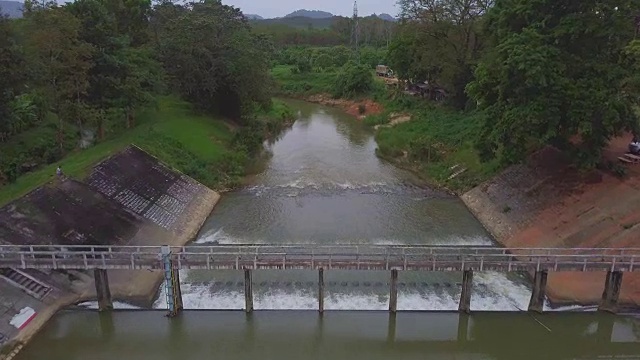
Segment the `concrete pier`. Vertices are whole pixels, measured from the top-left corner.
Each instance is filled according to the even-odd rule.
[[[245,312],[250,314],[253,310],[253,303],[252,280],[252,274],[250,269],[244,269],[244,278],[245,300]]]
[[[469,314],[470,310],[470,305],[472,289],[473,279],[473,270],[464,270],[463,273],[462,289],[461,296],[459,304],[459,311]]]
[[[390,291],[389,304],[389,311],[392,313],[396,313],[397,309],[397,289],[398,271],[397,269],[393,269],[392,271],[391,269]]]
[[[617,305],[620,292],[621,288],[623,273],[622,271],[608,271],[606,277],[605,288],[602,295],[602,299],[600,304],[598,310],[603,311],[614,313],[617,311]]]
[[[318,310],[320,314],[322,314],[324,310],[324,270],[325,269],[322,268],[318,269]]]
[[[113,305],[109,285],[107,271],[106,269],[94,269],[94,277],[95,281],[96,293],[98,304],[99,311],[108,311],[113,309]]]
[[[168,309],[169,311],[168,316],[171,317],[178,315],[183,308],[183,304],[180,286],[179,271],[174,265],[171,255],[171,251],[169,246],[163,246],[161,249],[161,253],[164,276],[165,285]]]
[[[533,289],[528,308],[528,311],[533,312],[542,313],[544,308],[544,302],[546,295],[546,289],[548,272],[546,271],[536,271],[533,284]]]

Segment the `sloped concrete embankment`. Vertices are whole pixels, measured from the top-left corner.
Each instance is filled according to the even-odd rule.
[[[562,247],[587,248],[608,247],[612,248],[639,247],[640,231],[640,177],[635,175],[622,179],[597,171],[586,174],[572,168],[557,150],[549,148],[534,155],[527,165],[511,166],[498,176],[464,194],[462,199],[468,207],[501,244],[507,247]],[[605,273],[569,273],[549,273],[547,293],[551,302],[557,305],[569,304],[594,305],[600,301],[604,287]],[[635,308],[640,307],[640,273],[625,273],[620,298],[621,304]]]
[[[84,181],[68,180],[51,182],[0,209],[0,243],[28,245],[46,244],[103,245],[184,245],[194,238],[220,198],[218,194],[192,179],[165,165],[134,145],[98,164]],[[93,274],[81,272],[49,272],[29,271],[52,289],[45,297],[37,299],[0,278],[0,330],[6,346],[0,358],[12,356],[59,310],[77,302],[94,298]],[[162,280],[162,272],[138,271],[109,271],[109,281],[113,298],[143,306],[150,305]],[[20,330],[8,324],[17,312],[26,305],[36,311],[36,317]]]

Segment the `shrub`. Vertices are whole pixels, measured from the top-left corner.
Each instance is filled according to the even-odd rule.
[[[333,95],[337,97],[347,98],[366,93],[374,88],[374,80],[371,72],[366,66],[354,63],[355,62],[350,62],[341,68],[341,69],[335,79],[333,89]]]

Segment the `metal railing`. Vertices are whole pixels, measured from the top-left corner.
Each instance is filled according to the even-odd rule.
[[[464,270],[527,271],[640,271],[637,265],[640,260],[640,248],[504,248],[484,246],[432,246],[414,245],[392,246],[360,245],[278,245],[244,244],[240,245],[228,245],[171,247],[173,264],[180,269],[313,269],[390,270],[460,271]],[[161,256],[161,246],[70,246],[48,245],[34,246],[0,245],[0,267],[48,269],[162,269]]]

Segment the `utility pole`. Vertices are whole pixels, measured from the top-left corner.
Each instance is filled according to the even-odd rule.
[[[358,43],[359,39],[358,40],[359,32],[359,23],[358,12],[357,1],[354,1],[353,16],[352,42],[354,49],[356,57],[358,63],[360,62],[359,45]]]

